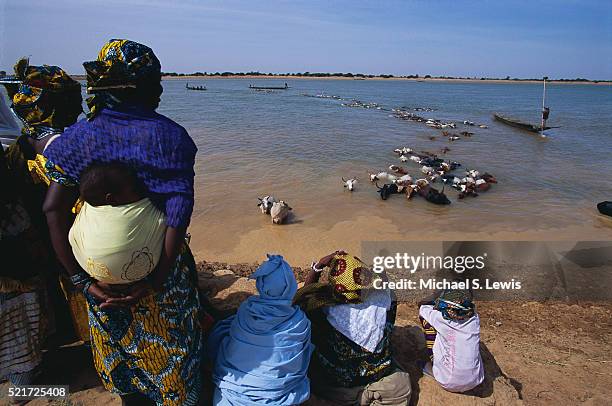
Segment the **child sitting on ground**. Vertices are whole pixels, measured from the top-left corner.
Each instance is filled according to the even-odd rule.
[[[480,336],[480,321],[472,300],[472,296],[469,290],[449,290],[444,291],[433,300],[425,300],[420,302],[419,317],[423,327],[429,356],[431,361],[426,363],[423,369],[424,374],[433,376],[444,389],[453,392],[465,392],[479,385],[484,379],[484,371],[479,348]]]
[[[91,276],[101,282],[112,284],[127,284],[143,279],[153,271],[161,255],[166,227],[165,216],[145,195],[145,190],[134,171],[126,165],[119,163],[90,165],[80,176],[80,195],[84,203],[75,220],[69,234],[69,240],[75,257],[80,266]]]

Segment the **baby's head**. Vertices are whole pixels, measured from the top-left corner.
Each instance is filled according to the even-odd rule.
[[[144,188],[141,182],[136,175],[135,171],[125,164],[117,162],[111,163],[93,164],[88,167],[81,173],[80,180],[80,194],[82,199],[92,206],[101,206],[106,205],[117,206],[136,202],[144,197]]]

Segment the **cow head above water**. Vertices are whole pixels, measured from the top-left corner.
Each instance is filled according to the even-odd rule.
[[[351,179],[345,180],[342,176],[342,180],[344,183],[344,188],[347,188],[349,191],[353,191],[358,180],[357,178],[349,178]]]

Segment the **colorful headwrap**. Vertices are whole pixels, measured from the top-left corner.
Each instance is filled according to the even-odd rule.
[[[347,254],[348,255],[335,255],[329,264],[330,270],[327,283],[318,282],[307,285],[298,290],[294,299],[294,303],[299,305],[307,313],[322,307],[350,303],[361,303],[367,290],[373,287],[373,279],[384,276],[374,275],[367,265],[358,258]]]
[[[24,125],[23,133],[32,137],[39,139],[51,134],[61,133],[64,128],[75,123],[82,109],[81,85],[59,67],[46,65],[40,66],[31,66],[28,59],[22,57],[13,68],[16,76],[0,80],[1,84],[5,85],[8,94],[12,101],[11,108]]]
[[[475,310],[475,306],[472,300],[472,293],[468,290],[461,290],[457,289],[455,290],[446,290],[435,300],[434,309],[440,311],[445,319],[459,321],[471,318],[474,314]]]
[[[93,118],[103,107],[114,107],[122,102],[112,91],[114,90],[132,88],[136,89],[140,85],[152,80],[158,82],[161,74],[161,64],[151,48],[133,41],[122,39],[111,39],[100,50],[97,60],[83,63],[87,76],[87,92],[94,95],[86,100],[90,110],[87,118]]]
[[[333,286],[334,295],[340,302],[349,303],[354,303],[359,302],[362,298],[362,290],[368,289],[371,285],[373,276],[372,271],[359,258],[349,255],[335,255],[330,263],[329,284]]]

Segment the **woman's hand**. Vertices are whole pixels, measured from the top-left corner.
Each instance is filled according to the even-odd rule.
[[[103,309],[117,307],[129,307],[134,305],[143,298],[153,293],[154,292],[150,282],[146,280],[142,280],[133,284],[125,291],[123,293],[122,297],[110,297],[100,304],[100,308]]]
[[[329,265],[334,257],[334,256],[339,255],[346,255],[347,253],[341,249],[321,258],[314,266],[320,271],[315,271],[315,269],[311,269],[306,276],[304,282],[304,286],[314,283],[318,282],[320,278],[321,274],[321,270]]]
[[[131,285],[126,289],[120,286],[115,286],[101,282],[94,282],[89,286],[87,291],[96,301],[101,309],[124,308],[128,308],[134,305],[140,300],[153,292],[151,285],[148,281],[142,280]]]
[[[100,306],[101,308],[105,308],[120,307],[120,305],[110,303],[110,305],[105,306],[103,305],[108,304],[108,301],[114,298],[120,298],[124,295],[113,291],[106,288],[107,285],[100,282],[95,282],[90,284],[86,292],[91,295]]]

